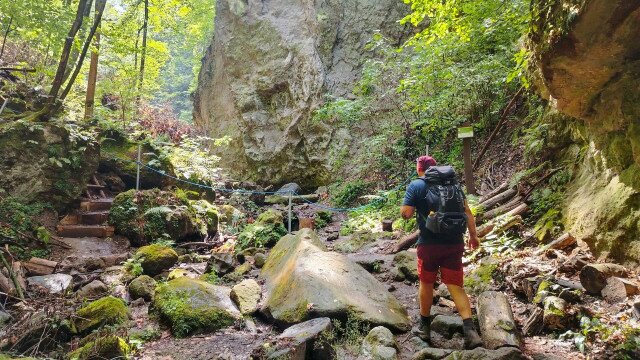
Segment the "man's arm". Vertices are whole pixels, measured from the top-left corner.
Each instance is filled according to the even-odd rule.
[[[414,216],[415,212],[415,207],[407,205],[403,205],[400,210],[401,214],[401,216],[405,219],[409,219]]]
[[[480,245],[479,240],[477,236],[477,233],[475,219],[472,213],[467,201],[465,199],[465,212],[467,216],[467,224],[469,232],[470,237],[469,238],[469,245],[472,250],[478,248]]]

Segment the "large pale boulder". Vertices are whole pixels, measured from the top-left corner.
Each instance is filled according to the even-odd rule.
[[[194,100],[194,122],[216,138],[231,136],[230,145],[218,149],[222,155],[221,164],[239,175],[245,175],[255,181],[275,183],[295,182],[306,188],[328,182],[331,174],[327,166],[328,150],[335,139],[351,136],[346,129],[339,129],[312,120],[314,111],[322,105],[327,94],[336,97],[350,97],[356,80],[360,78],[362,65],[373,53],[366,51],[366,44],[377,31],[400,44],[412,30],[410,26],[397,23],[410,11],[409,6],[398,0],[358,0],[330,1],[275,0],[269,1],[218,0],[216,6],[215,32],[212,43],[205,55]]]
[[[303,229],[294,235],[288,235],[282,238],[272,250],[262,270],[261,276],[265,279],[265,290],[263,312],[272,317],[279,323],[292,324],[316,317],[341,317],[352,316],[375,325],[382,325],[398,331],[406,331],[410,329],[410,320],[405,309],[394,296],[389,293],[385,286],[363,268],[343,255],[328,251],[313,231],[309,229]]]

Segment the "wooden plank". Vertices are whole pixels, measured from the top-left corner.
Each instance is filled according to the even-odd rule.
[[[544,246],[538,250],[533,253],[536,255],[540,255],[546,252],[547,250],[552,249],[562,250],[567,248],[575,244],[576,244],[576,238],[569,233],[565,233],[557,239]]]

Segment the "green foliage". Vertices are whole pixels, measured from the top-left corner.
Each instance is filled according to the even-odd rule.
[[[20,259],[27,259],[33,256],[43,257],[47,257],[49,254],[48,242],[50,238],[50,233],[37,219],[48,206],[38,202],[30,204],[13,197],[0,197],[0,237],[10,240],[18,244],[18,246],[11,245],[10,248],[15,255]]]
[[[143,259],[134,257],[129,259],[124,262],[123,266],[126,272],[135,277],[141,276],[144,272],[144,271],[142,267],[142,260]]]
[[[332,320],[332,324],[331,329],[320,334],[318,341],[316,341],[317,346],[322,346],[325,344],[330,344],[336,354],[342,353],[341,349],[352,355],[356,355],[360,352],[360,348],[363,338],[366,336],[370,329],[370,325],[358,319],[358,317],[352,314],[348,314],[346,321],[341,321],[336,319]]]
[[[334,186],[334,191],[330,192],[331,196],[331,200],[333,204],[339,207],[346,207],[352,204],[361,196],[365,194],[369,187],[369,184],[362,180],[358,180],[346,183]]]
[[[603,323],[597,317],[591,318],[587,316],[582,316],[580,320],[580,329],[576,332],[570,330],[560,335],[560,338],[566,340],[573,339],[574,344],[580,352],[585,353],[588,349],[589,344],[595,341],[596,337],[606,340],[611,335],[612,331],[611,327]]]
[[[624,340],[621,344],[617,345],[615,349],[616,353],[616,359],[623,360],[630,360],[640,358],[640,329],[634,328],[627,329],[624,333]]]
[[[404,195],[404,191],[400,190],[387,192],[381,192],[379,196],[385,200],[376,202],[372,205],[356,211],[348,213],[348,219],[342,223],[340,234],[344,236],[351,234],[357,231],[381,231],[381,224],[384,219],[389,219],[393,221],[400,219],[399,206]]]
[[[333,221],[333,213],[330,211],[325,210],[321,210],[316,213],[315,218],[315,226],[317,229],[321,229],[325,227],[330,223]]]
[[[203,281],[213,285],[217,285],[220,281],[220,280],[217,274],[213,271],[211,271],[200,276],[199,279]]]
[[[259,215],[255,223],[247,225],[244,229],[238,236],[236,247],[237,250],[241,250],[252,247],[260,248],[273,246],[283,236],[287,234],[287,230],[284,226],[282,214],[274,210],[270,209]]]

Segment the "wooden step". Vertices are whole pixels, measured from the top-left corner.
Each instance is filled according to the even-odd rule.
[[[94,225],[57,225],[57,231],[59,236],[71,238],[96,237],[104,238],[113,236],[114,232],[114,228],[112,226]]]
[[[98,225],[105,224],[107,221],[109,213],[108,211],[94,211],[92,212],[88,212],[80,214],[80,219],[79,223],[85,225]]]
[[[81,211],[88,212],[105,211],[110,209],[114,199],[108,198],[104,199],[95,199],[82,201],[80,207]]]

